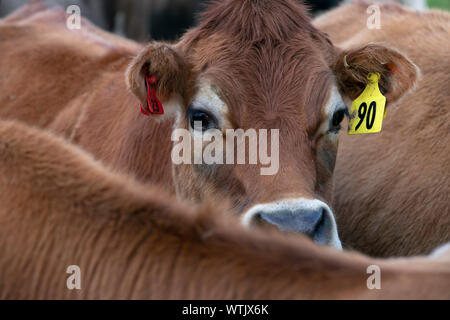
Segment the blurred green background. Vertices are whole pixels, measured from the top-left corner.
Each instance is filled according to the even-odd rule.
[[[438,8],[445,9],[450,11],[450,0],[428,0],[428,6],[431,8]]]

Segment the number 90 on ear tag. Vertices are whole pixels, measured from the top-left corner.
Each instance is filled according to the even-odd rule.
[[[352,135],[370,133],[377,133],[381,131],[382,123],[385,113],[386,97],[383,96],[379,89],[378,83],[380,78],[379,73],[370,73],[368,76],[369,82],[360,96],[353,101],[350,112],[350,118],[348,130],[348,134]]]

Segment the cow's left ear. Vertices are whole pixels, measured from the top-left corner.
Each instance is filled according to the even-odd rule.
[[[337,59],[334,64],[333,69],[336,76],[339,88],[344,97],[353,101],[360,95],[369,81],[367,77],[369,73],[379,73],[381,76],[379,83],[380,90],[386,98],[387,105],[391,104],[398,100],[407,92],[414,88],[419,78],[420,72],[417,66],[404,55],[394,49],[378,44],[369,44],[362,47],[343,51],[339,54]]]
[[[133,92],[140,101],[144,112],[150,114],[149,110],[148,101],[149,90],[148,89],[149,79],[153,80],[151,87],[156,97],[162,104],[166,112],[164,113],[170,113],[174,107],[169,103],[175,99],[182,103],[185,97],[190,77],[190,68],[181,55],[169,44],[158,42],[153,42],[146,47],[133,59],[126,72],[126,81],[128,89]]]

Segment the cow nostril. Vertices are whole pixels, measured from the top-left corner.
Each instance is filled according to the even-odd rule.
[[[276,225],[270,222],[263,218],[264,213],[258,213],[254,215],[251,221],[251,226],[265,229],[275,229],[279,230],[280,228]]]
[[[315,235],[319,232],[320,228],[324,225],[325,217],[324,210],[322,209],[318,211],[304,213],[304,219],[303,217],[305,228],[305,229],[304,233],[308,235],[309,237],[314,238]]]
[[[326,214],[324,209],[321,209],[320,212],[320,216],[318,220],[315,225],[313,233],[311,236],[312,237],[317,234],[319,234],[322,228],[324,227],[326,218]]]

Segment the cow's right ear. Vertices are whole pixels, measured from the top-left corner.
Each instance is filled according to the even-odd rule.
[[[153,42],[142,50],[132,61],[127,70],[126,75],[126,81],[128,89],[140,100],[142,106],[148,110],[147,100],[148,94],[146,79],[153,77],[155,81],[154,88],[157,99],[162,103],[166,113],[171,113],[177,108],[168,102],[175,98],[182,101],[185,96],[190,76],[190,69],[181,55],[179,55],[171,45],[159,42]]]

